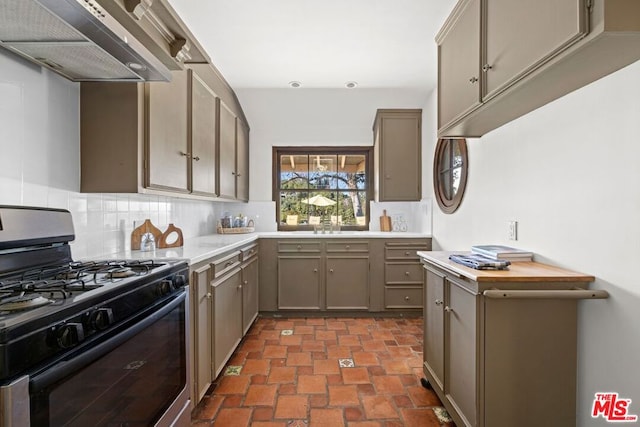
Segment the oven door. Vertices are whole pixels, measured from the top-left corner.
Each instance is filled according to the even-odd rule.
[[[181,424],[189,422],[190,406],[188,382],[187,325],[187,291],[183,290],[161,305],[129,322],[116,334],[85,351],[78,353],[31,377],[29,382],[31,426],[143,426]]]

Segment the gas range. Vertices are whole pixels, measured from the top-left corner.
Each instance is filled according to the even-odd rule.
[[[181,259],[145,260],[114,259],[79,261],[73,260],[69,243],[75,238],[71,216],[67,210],[0,206],[0,412],[5,414],[0,424],[8,417],[15,423],[27,425],[29,419],[37,425],[58,425],[66,417],[55,410],[55,397],[75,381],[85,383],[96,376],[86,369],[103,369],[110,365],[109,358],[126,359],[134,353],[139,354],[135,366],[146,366],[144,361],[160,352],[174,355],[158,361],[174,374],[167,378],[166,396],[158,397],[154,409],[143,415],[149,422],[174,417],[179,408],[184,408],[188,401],[188,384],[186,372],[186,322],[188,310],[188,263]],[[99,401],[88,398],[71,412],[126,423],[141,416],[138,409],[133,413],[124,407],[105,415],[89,402]],[[106,377],[98,390],[113,390],[114,400],[122,393],[123,382]],[[29,413],[24,413],[24,405],[16,400],[17,394],[30,400]],[[127,378],[136,378],[132,370],[124,370]],[[179,394],[181,401],[172,404]]]
[[[17,273],[13,272],[0,277],[0,331],[17,326],[35,319],[46,317],[73,307],[77,307],[86,301],[104,299],[106,294],[120,291],[128,286],[138,283],[147,276],[159,273],[182,261],[178,260],[165,260],[161,262],[151,260],[115,260],[108,260],[73,262],[63,262],[50,265],[33,267]],[[168,293],[167,284],[163,284],[164,289],[158,289],[158,293]]]

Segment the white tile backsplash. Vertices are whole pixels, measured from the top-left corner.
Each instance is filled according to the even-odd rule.
[[[71,244],[73,257],[77,259],[96,257],[130,248],[130,236],[135,220],[149,219],[162,231],[170,223],[181,228],[186,239],[215,232],[215,223],[223,209],[223,204],[203,201],[142,194],[80,194],[79,91],[80,86],[46,70],[28,63],[8,52],[0,49],[0,204],[63,208],[72,212],[76,238]]]
[[[431,234],[431,219],[432,215],[431,204],[431,199],[425,199],[418,202],[370,202],[370,231],[380,231],[380,223],[379,219],[383,214],[386,209],[386,214],[393,219],[399,219],[399,215],[403,217],[407,232],[415,232]]]

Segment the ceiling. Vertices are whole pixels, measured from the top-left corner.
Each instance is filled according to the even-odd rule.
[[[356,81],[359,88],[414,88],[428,91],[436,85],[436,49],[434,37],[454,5],[456,0],[168,0],[206,50],[215,65],[234,89],[249,88],[287,88],[292,80],[300,82],[302,88],[343,88],[347,82]]]

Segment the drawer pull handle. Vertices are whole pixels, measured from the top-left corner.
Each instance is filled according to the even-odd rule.
[[[232,265],[235,263],[232,261],[228,261],[225,263],[225,267],[227,267]]]
[[[180,156],[187,157],[191,157],[191,153],[185,152],[180,151],[180,153],[179,151]]]
[[[454,311],[453,308],[449,307],[450,306],[445,306],[444,310],[447,312],[452,312]]]
[[[198,156],[196,156],[194,157],[193,158],[194,161],[199,161],[200,159],[200,157]]]
[[[238,285],[237,289],[240,290],[242,289],[242,284]]]
[[[248,284],[248,280],[246,280],[243,282],[245,286],[246,285]]]
[[[485,64],[484,66],[483,64],[482,71],[486,73],[487,72],[493,68],[492,65],[488,64]]]
[[[411,253],[408,251],[406,251],[405,254],[405,256],[410,256]]]
[[[409,301],[410,299],[410,297],[408,296],[406,296],[404,297],[405,301]]]
[[[212,294],[211,293],[207,293],[206,296],[206,298],[210,299],[212,296]]]
[[[347,250],[350,249],[350,245],[346,245],[345,247]]]
[[[410,276],[410,272],[408,271],[406,271],[405,274],[406,276]]]
[[[443,301],[438,299],[435,300],[435,305],[438,306],[443,305]]]
[[[329,270],[331,274],[332,273],[335,271],[332,269]]]
[[[473,77],[469,79],[470,83],[472,83],[472,84],[477,82],[478,80],[478,78],[474,76]]]
[[[299,245],[297,247],[298,250],[302,249],[302,247],[303,246]]]
[[[317,267],[316,269],[313,270],[314,273],[317,273],[318,271]]]

